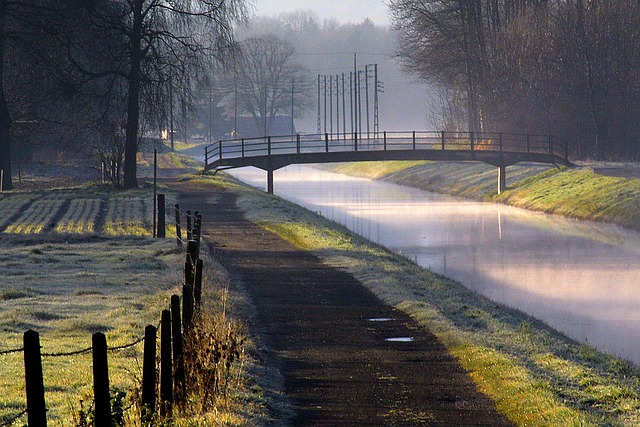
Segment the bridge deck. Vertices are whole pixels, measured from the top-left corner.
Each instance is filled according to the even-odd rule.
[[[471,161],[480,161],[499,167],[498,192],[502,191],[506,185],[504,167],[521,162],[532,162],[569,165],[567,144],[556,140],[552,136],[527,134],[424,131],[405,132],[383,132],[376,134],[303,134],[244,139],[221,140],[205,148],[205,170],[215,170],[248,166],[253,166],[267,171],[271,180],[273,171],[292,164],[344,162],[398,160]]]

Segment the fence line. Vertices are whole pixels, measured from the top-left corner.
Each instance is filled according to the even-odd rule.
[[[13,353],[23,352],[24,351],[24,347],[20,348],[13,349],[0,351],[0,355],[5,355]]]
[[[23,411],[11,418],[5,421],[1,424],[0,423],[0,427],[5,427],[10,426],[14,423],[20,418],[27,413],[27,409],[25,408]]]
[[[192,214],[187,210],[187,236],[191,238],[187,243],[184,276],[182,314],[180,310],[180,296],[171,295],[171,310],[163,310],[160,323],[156,326],[148,325],[145,329],[145,335],[128,344],[108,347],[104,333],[99,332],[92,335],[92,347],[68,352],[42,353],[38,333],[32,330],[24,332],[24,347],[0,351],[0,355],[23,352],[25,361],[26,398],[27,402],[26,409],[2,423],[0,427],[10,426],[26,414],[28,427],[46,427],[46,410],[42,363],[42,357],[67,357],[93,352],[94,399],[95,427],[111,427],[111,412],[107,353],[132,347],[144,341],[141,419],[143,423],[150,421],[156,412],[156,370],[157,366],[156,353],[157,330],[161,331],[160,386],[160,412],[162,416],[170,415],[173,402],[182,407],[187,394],[184,367],[184,347],[183,340],[193,326],[194,315],[198,313],[201,301],[203,261],[199,258],[202,217],[197,210]],[[180,231],[179,207],[176,203],[176,230],[178,247],[182,246]]]

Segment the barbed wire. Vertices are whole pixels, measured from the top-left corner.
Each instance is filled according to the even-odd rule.
[[[89,347],[84,349],[67,352],[49,353],[42,353],[41,356],[44,357],[61,357],[77,355],[91,352],[94,347]],[[136,340],[130,343],[118,346],[108,347],[106,351],[116,351],[126,349],[134,346],[144,341],[144,335]],[[0,351],[0,355],[5,355],[24,351],[24,347],[13,349]]]
[[[15,348],[17,349],[13,349],[0,351],[0,355],[4,355],[8,354],[21,352],[24,351],[24,348]]]
[[[107,351],[116,351],[121,350],[132,347],[144,341],[145,337],[143,336],[131,343],[119,346],[109,347],[108,346]]]
[[[27,409],[25,408],[24,410],[12,418],[9,419],[0,424],[0,427],[5,427],[10,426],[14,423],[21,417],[27,413]]]
[[[41,356],[44,357],[61,357],[77,355],[91,352],[92,348],[93,347],[91,347],[80,350],[73,351],[69,352],[51,353],[42,353]]]

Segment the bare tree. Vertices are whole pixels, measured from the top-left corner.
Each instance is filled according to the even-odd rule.
[[[310,85],[306,68],[295,62],[295,51],[291,44],[272,35],[248,39],[240,43],[240,49],[233,72],[228,73],[226,77],[226,84],[220,85],[224,92],[229,109],[237,107],[237,114],[247,114],[253,117],[256,127],[266,135],[270,134],[272,122],[277,115],[291,115],[292,104],[294,109],[293,116],[299,118],[310,106],[311,98]]]
[[[113,67],[106,69],[93,69],[85,65],[74,56],[81,48],[71,52],[70,59],[91,78],[109,78],[116,76],[126,83],[126,115],[123,181],[124,188],[137,187],[136,158],[138,150],[140,123],[142,116],[151,124],[161,120],[170,80],[174,88],[190,91],[195,87],[194,80],[210,61],[222,59],[223,51],[232,44],[233,35],[232,26],[235,21],[243,19],[246,13],[245,0],[216,1],[212,0],[105,0],[91,3],[91,24],[96,31],[104,31],[123,43],[120,51],[104,52],[112,58]]]
[[[640,78],[636,70],[640,65],[640,52],[633,46],[640,37],[640,4],[633,0],[570,0],[553,2],[545,0],[393,0],[390,5],[400,41],[398,54],[408,70],[424,79],[466,95],[468,130],[491,129],[506,131],[555,132],[570,140],[575,153],[598,158],[627,158],[640,156],[640,131],[630,124],[640,121],[640,109],[635,101],[640,94]]]

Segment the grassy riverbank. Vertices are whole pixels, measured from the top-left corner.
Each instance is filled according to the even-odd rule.
[[[496,194],[496,168],[482,163],[416,162],[364,162],[358,163],[328,166],[332,171],[345,174],[383,180],[435,192],[480,200],[499,202],[527,209],[566,216],[579,219],[612,223],[640,231],[640,179],[607,176],[596,173],[593,167],[588,166],[572,169],[529,164],[511,166],[507,168],[508,189],[500,195]]]
[[[355,236],[348,231],[301,207],[252,189],[222,176],[200,178],[214,185],[220,185],[241,194],[240,202],[249,217],[267,229],[275,232],[298,246],[315,252],[331,265],[346,269],[388,303],[407,312],[437,335],[468,370],[480,389],[495,401],[499,409],[519,426],[632,426],[640,424],[640,372],[628,363],[598,352],[587,346],[570,340],[523,313],[499,305],[446,278],[421,269],[410,261]]]

